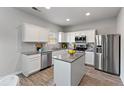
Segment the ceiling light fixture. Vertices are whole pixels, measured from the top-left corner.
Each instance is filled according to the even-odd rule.
[[[49,10],[50,9],[52,8],[50,7],[44,7]]]
[[[66,19],[66,21],[70,21],[70,19]]]
[[[90,16],[90,13],[88,12],[84,14],[87,16]]]

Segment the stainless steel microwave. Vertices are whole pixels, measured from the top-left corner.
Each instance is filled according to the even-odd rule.
[[[75,38],[75,42],[81,42],[85,43],[86,41],[86,36],[76,36]]]

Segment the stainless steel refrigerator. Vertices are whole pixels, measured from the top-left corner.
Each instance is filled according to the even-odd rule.
[[[116,34],[111,34],[109,35],[96,35],[96,46],[95,51],[96,49],[95,54],[95,68],[112,74],[120,75],[120,35]]]

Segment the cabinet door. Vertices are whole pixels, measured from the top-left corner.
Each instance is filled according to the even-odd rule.
[[[85,52],[85,63],[91,65],[95,66],[94,65],[94,52]]]
[[[22,41],[25,42],[47,42],[48,40],[48,29],[40,27],[35,25],[29,24],[24,24],[22,28],[23,28],[22,35]]]
[[[62,32],[59,32],[58,38],[58,42],[62,42]]]
[[[64,33],[65,42],[67,42],[67,33]]]
[[[34,42],[39,40],[39,33],[37,27],[32,25],[27,25],[27,24],[23,26],[23,33],[22,31],[23,35],[22,33],[23,37],[22,35],[22,41],[27,42]]]
[[[75,42],[75,32],[71,32],[70,35],[70,39],[71,37],[70,42]]]
[[[66,42],[66,36],[64,35],[67,35],[63,32],[59,32],[59,35],[58,42]]]
[[[41,64],[40,59],[35,59],[27,62],[28,66],[27,69],[28,67],[28,72],[31,73],[35,72],[36,71],[40,70],[41,66]]]
[[[71,41],[71,36],[70,32],[67,32],[66,35],[66,41],[69,42]]]
[[[87,32],[87,42],[95,42],[95,30],[90,30],[88,31]]]
[[[65,42],[65,33],[63,31],[61,34],[61,42]]]
[[[73,32],[70,32],[66,33],[66,42],[75,42],[75,33]]]
[[[42,42],[48,42],[48,29],[44,28],[41,28],[40,26],[39,33],[39,41]]]

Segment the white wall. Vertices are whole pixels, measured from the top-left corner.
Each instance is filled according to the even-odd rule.
[[[117,31],[120,35],[121,33],[121,75],[120,76],[124,84],[124,8],[122,8],[118,16],[117,21]]]
[[[60,27],[50,23],[44,20],[42,20],[39,18],[26,13],[20,10],[18,10],[14,8],[0,8],[0,76],[8,74],[15,73],[19,71],[20,71],[21,67],[21,63],[19,58],[19,54],[17,50],[17,46],[18,42],[17,39],[17,35],[18,29],[16,28],[24,22],[33,24],[49,28],[50,29],[52,30],[50,31],[62,31],[62,29]],[[26,45],[25,46],[29,49],[33,49],[34,47],[34,45],[33,47],[31,43]]]
[[[100,34],[112,34],[116,33],[116,18],[114,17],[115,18],[111,18],[99,20],[91,22],[85,24],[79,25],[74,26],[66,27],[64,29],[65,32],[72,31],[83,30],[92,29],[96,29],[99,35]]]

